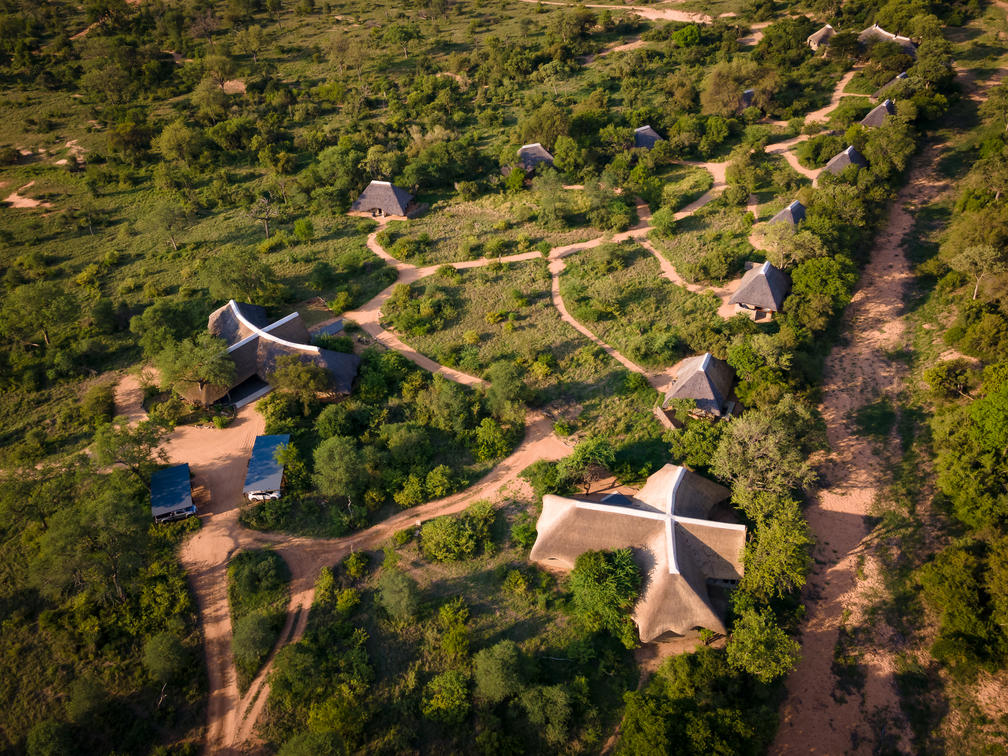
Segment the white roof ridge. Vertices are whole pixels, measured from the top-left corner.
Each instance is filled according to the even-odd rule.
[[[263,329],[256,326],[245,318],[241,313],[235,300],[231,298],[229,305],[238,320],[256,335],[273,343],[306,352],[317,354],[321,353],[319,347],[312,345],[295,343],[275,336]],[[299,314],[295,312],[278,321],[265,327],[266,329],[271,328],[289,320],[294,315]],[[247,337],[240,343],[248,341],[251,337]]]

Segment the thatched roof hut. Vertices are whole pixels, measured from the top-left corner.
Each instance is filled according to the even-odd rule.
[[[699,411],[718,418],[726,412],[731,394],[734,372],[727,363],[714,357],[708,352],[683,361],[667,394],[664,406],[668,406],[673,399],[687,399],[695,401]]]
[[[534,170],[541,164],[553,165],[554,157],[539,143],[524,145],[517,151],[518,163],[523,167],[526,172],[530,172]]]
[[[899,82],[908,79],[908,71],[903,71],[881,87],[871,96],[877,100],[889,89]]]
[[[739,287],[728,302],[744,308],[764,312],[779,312],[785,299],[790,291],[790,282],[784,273],[768,262],[764,262],[749,269],[744,275]]]
[[[916,57],[917,52],[917,48],[915,44],[910,38],[891,33],[874,24],[874,25],[863,30],[858,36],[858,40],[862,45],[869,46],[881,42],[894,42],[900,46],[904,52],[912,57]]]
[[[380,217],[389,216],[407,216],[414,206],[414,198],[409,192],[386,181],[378,181],[372,180],[351,207],[351,212],[366,213]]]
[[[895,106],[891,99],[888,98],[871,110],[860,122],[863,126],[872,128],[883,126],[887,118],[895,114],[896,110]]]
[[[832,158],[823,169],[835,175],[841,174],[847,168],[852,165],[862,168],[867,167],[868,163],[860,153],[852,146],[848,146],[847,148]]]
[[[837,34],[836,30],[830,24],[826,24],[807,38],[806,42],[814,52],[821,47],[828,45],[831,38]]]
[[[231,301],[211,314],[208,320],[208,330],[228,343],[228,354],[235,366],[235,376],[231,386],[223,387],[206,386],[201,392],[195,389],[188,398],[208,405],[226,396],[236,387],[253,378],[266,382],[274,371],[279,358],[288,355],[295,355],[304,362],[318,365],[326,370],[330,378],[330,388],[337,393],[349,394],[359,366],[359,356],[322,349],[310,343],[310,335],[298,312],[292,313],[270,324],[264,308]],[[257,398],[266,391],[260,391],[252,398]]]
[[[634,148],[652,149],[658,142],[664,140],[650,125],[645,125],[634,130]]]
[[[631,497],[621,497],[628,503],[581,500],[549,495],[543,497],[543,508],[537,526],[538,536],[529,556],[532,561],[547,567],[571,570],[578,556],[587,551],[631,547],[646,583],[633,614],[643,642],[649,642],[667,634],[685,635],[697,627],[726,632],[724,621],[711,603],[707,581],[737,581],[743,574],[742,556],[746,531],[743,525],[710,519],[714,506],[728,498],[729,490],[680,466],[668,464],[648,479],[644,487]]]
[[[785,223],[795,226],[805,219],[806,209],[804,205],[799,201],[795,200],[776,214],[767,222],[768,224]]]
[[[739,106],[742,111],[752,106],[755,98],[755,90],[751,88],[742,91],[739,100]]]

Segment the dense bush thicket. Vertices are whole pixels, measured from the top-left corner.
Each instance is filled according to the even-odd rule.
[[[260,403],[259,410],[265,416],[267,433],[292,433],[292,442],[285,452],[287,495],[278,500],[263,502],[242,515],[251,527],[290,529],[339,535],[365,524],[388,503],[404,509],[463,489],[486,466],[507,455],[524,432],[523,412],[516,400],[521,391],[520,380],[509,388],[503,381],[479,393],[419,369],[397,353],[365,349],[354,394],[341,402],[322,405],[314,398],[306,406],[289,394],[275,392]]]
[[[228,594],[233,633],[233,650],[240,688],[244,690],[255,676],[266,657],[273,648],[286,617],[289,595],[289,569],[280,555],[269,549],[238,552],[228,566]]]

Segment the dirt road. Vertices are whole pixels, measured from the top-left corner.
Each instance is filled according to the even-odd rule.
[[[876,651],[860,660],[867,671],[862,697],[841,695],[831,666],[841,624],[859,625],[865,587],[872,584],[879,568],[865,544],[867,515],[886,478],[885,457],[877,454],[878,444],[854,433],[850,412],[885,397],[894,398],[902,383],[906,367],[886,354],[901,346],[904,333],[904,300],[913,277],[903,249],[916,207],[928,203],[943,187],[934,180],[935,149],[918,159],[905,187],[893,202],[885,229],[881,232],[844,317],[847,338],[830,352],[826,362],[822,409],[832,453],[824,470],[824,485],[805,514],[817,539],[814,568],[806,591],[808,614],[802,629],[802,660],[787,682],[788,697],[782,709],[780,727],[771,754],[812,754],[873,753],[877,744],[871,722],[883,718],[888,738],[896,740],[902,752],[910,752],[908,734],[893,681],[895,667],[888,643],[875,644]]]

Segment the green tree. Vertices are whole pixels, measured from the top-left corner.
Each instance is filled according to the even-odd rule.
[[[350,437],[337,435],[324,440],[314,451],[314,482],[325,497],[346,499],[348,506],[353,502],[360,499],[367,482],[368,474],[363,462],[363,458],[354,439]]]
[[[235,364],[227,352],[227,344],[223,339],[209,332],[200,332],[195,338],[172,343],[159,354],[155,361],[162,385],[169,387],[182,396],[186,395],[187,390],[195,386],[201,396],[208,387],[229,387],[233,381],[235,374]]]
[[[735,501],[745,508],[753,493],[764,492],[782,496],[794,490],[807,487],[816,479],[816,473],[808,458],[811,453],[825,445],[821,422],[807,405],[787,394],[777,405],[750,411],[731,422],[713,457],[711,467],[716,475],[733,483]]]
[[[32,726],[27,738],[27,756],[64,756],[75,752],[75,745],[73,736],[68,727],[64,724],[53,719],[44,719]]]
[[[734,668],[750,673],[762,682],[767,683],[785,676],[795,667],[799,658],[800,644],[778,626],[772,613],[767,610],[759,611],[749,608],[736,621],[726,648],[728,661]]]
[[[589,493],[591,481],[607,474],[615,460],[615,451],[608,440],[600,436],[591,436],[584,439],[577,444],[571,454],[559,463],[559,473],[562,478],[569,480],[578,480],[585,484],[585,493]]]
[[[236,666],[254,673],[273,647],[276,634],[273,624],[269,618],[262,613],[254,612],[241,618],[234,624],[232,645]]]
[[[578,618],[590,632],[607,629],[628,648],[635,648],[638,640],[636,628],[630,615],[639,595],[642,582],[641,572],[633,560],[632,551],[628,548],[611,551],[586,551],[578,557],[570,577],[573,607]]]
[[[1008,271],[1008,261],[1003,253],[991,245],[985,245],[969,246],[950,260],[949,264],[956,270],[966,274],[973,278],[975,282],[972,299],[976,300],[978,295],[980,283],[985,276],[998,274]]]
[[[280,356],[276,361],[273,372],[269,376],[269,382],[275,389],[292,394],[301,401],[306,417],[309,413],[311,405],[316,399],[318,395],[329,388],[329,374],[324,367],[306,360],[295,354]]]
[[[804,586],[811,563],[810,550],[813,542],[808,525],[797,503],[785,498],[774,511],[773,516],[760,518],[755,529],[755,535],[746,544],[743,560],[745,568],[740,588],[762,602],[793,593]]]
[[[259,258],[253,249],[227,246],[206,259],[202,268],[203,277],[212,297],[221,300],[233,299],[260,304],[271,304],[279,300],[283,293],[283,287],[276,282],[276,275],[270,266]]]
[[[5,295],[0,312],[0,331],[7,340],[28,344],[37,335],[41,335],[45,344],[50,346],[52,335],[57,329],[66,330],[73,326],[79,313],[76,297],[64,290],[60,284],[52,281],[40,281],[20,285]]]
[[[377,581],[378,594],[377,599],[379,604],[389,615],[392,619],[398,622],[405,622],[414,618],[419,610],[419,590],[416,582],[400,570],[393,568],[384,568]]]
[[[512,640],[502,640],[493,646],[479,651],[474,655],[474,670],[475,694],[477,699],[491,704],[498,703],[521,692],[524,684],[520,673],[521,659],[518,646]]]
[[[446,725],[457,725],[462,723],[469,714],[469,673],[455,669],[451,669],[434,676],[425,687],[422,710],[425,717]]]
[[[187,652],[177,634],[169,631],[163,631],[152,636],[145,641],[143,649],[143,665],[147,672],[156,682],[164,684],[176,681],[188,666],[189,661]]]
[[[404,54],[404,58],[408,59],[409,46],[411,42],[421,38],[420,30],[415,24],[408,22],[399,22],[387,26],[383,35],[383,39],[388,43],[402,48]]]
[[[108,465],[121,464],[145,485],[149,486],[151,474],[158,465],[166,463],[168,459],[165,451],[160,448],[169,430],[163,425],[153,420],[143,420],[133,426],[126,417],[117,417],[112,422],[100,426],[95,432],[93,446],[95,461],[100,465]]]
[[[166,236],[171,244],[174,250],[178,250],[177,236],[186,226],[190,216],[184,208],[169,200],[162,200],[157,203],[136,222],[138,230]]]
[[[200,136],[198,132],[186,125],[185,121],[180,118],[170,123],[164,127],[158,137],[152,140],[152,147],[161,154],[164,159],[177,161],[183,164],[188,164],[198,153],[200,146]]]

